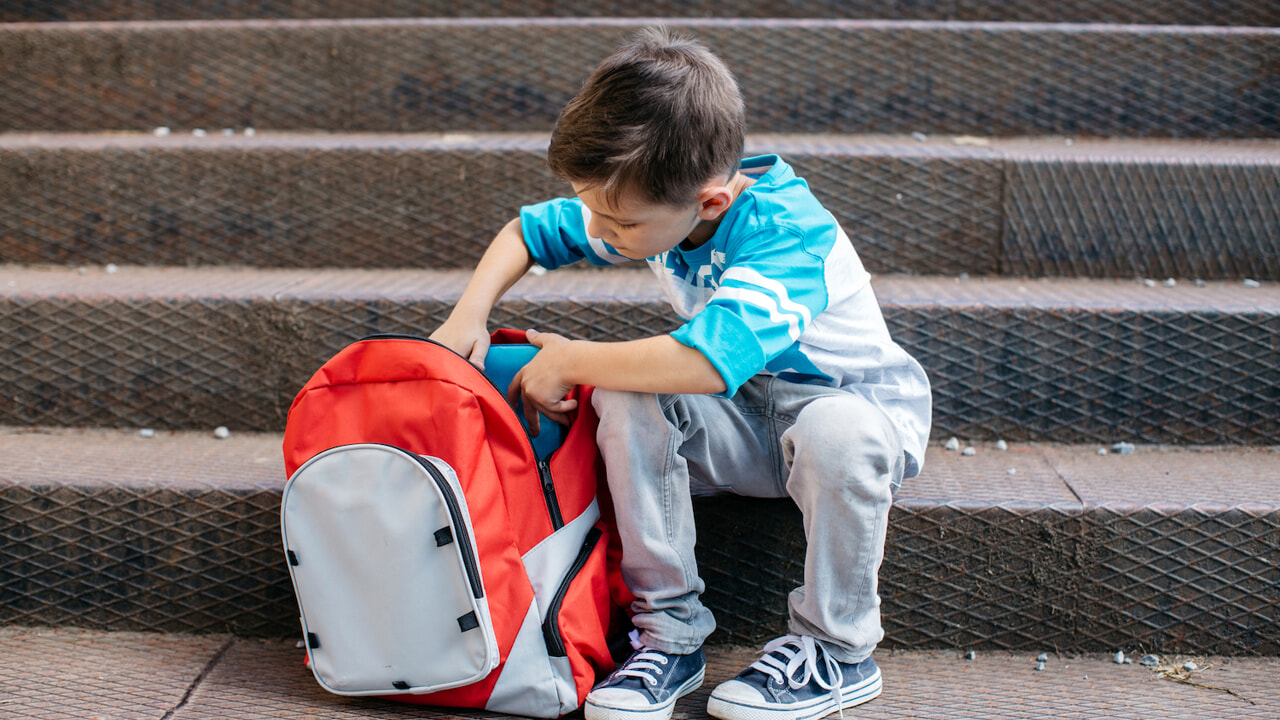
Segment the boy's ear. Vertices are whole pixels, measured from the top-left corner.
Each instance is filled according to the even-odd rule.
[[[698,196],[699,209],[698,214],[702,220],[715,220],[728,210],[733,201],[733,194],[731,189],[726,185],[715,182],[703,187]]]

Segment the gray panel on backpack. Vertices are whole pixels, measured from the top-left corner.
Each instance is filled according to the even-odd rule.
[[[453,469],[437,458],[426,458],[386,445],[362,444],[337,447],[320,453],[297,470],[284,489],[282,527],[286,551],[299,559],[290,569],[301,611],[304,634],[319,641],[310,652],[311,667],[321,685],[336,694],[355,695],[432,692],[475,682],[497,667],[499,656],[481,580],[465,501]]]

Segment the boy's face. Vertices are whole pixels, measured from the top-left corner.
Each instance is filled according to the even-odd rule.
[[[693,203],[687,206],[673,206],[638,202],[625,192],[615,205],[608,203],[603,192],[598,189],[578,183],[573,183],[574,191],[592,214],[587,230],[589,235],[603,240],[625,257],[636,260],[642,260],[670,250],[688,237],[704,218],[703,203]]]

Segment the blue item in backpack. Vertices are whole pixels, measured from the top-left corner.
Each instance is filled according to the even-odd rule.
[[[485,373],[504,396],[516,374],[538,352],[538,348],[530,344],[503,344],[491,346],[485,359]],[[545,459],[561,445],[565,428],[540,413],[539,417],[540,435],[531,438],[535,454],[540,459]],[[516,413],[527,431],[528,427],[524,417],[522,404],[517,406]]]

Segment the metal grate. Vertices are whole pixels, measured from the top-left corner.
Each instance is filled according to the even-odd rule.
[[[495,233],[525,204],[572,192],[570,187],[553,179],[545,165],[545,137],[527,144],[543,146],[535,150],[485,150],[462,152],[406,147],[404,141],[387,136],[383,147],[292,147],[289,139],[268,146],[207,148],[153,146],[83,150],[67,147],[0,154],[0,196],[5,200],[0,218],[0,258],[7,262],[64,264],[243,265],[262,267],[473,267]]]
[[[1109,650],[1122,647],[1205,653],[1273,655],[1280,651],[1280,597],[1275,580],[1280,549],[1280,515],[1274,506],[1076,506],[953,501],[949,502],[899,501],[893,511],[881,584],[887,647]],[[7,624],[74,624],[102,628],[296,635],[296,610],[279,546],[278,490],[243,494],[208,487],[186,491],[25,487],[0,487],[0,622]],[[785,631],[786,595],[801,578],[804,546],[798,511],[789,502],[717,498],[698,501],[699,563],[709,588],[703,598],[720,622],[712,642],[755,645]]]
[[[1203,278],[1271,278],[1280,276],[1280,165],[1258,157],[1209,163],[1153,157],[1141,160],[1116,158],[1063,162],[1051,160],[1013,160],[1007,165],[1003,273],[1014,275],[1092,277]]]
[[[1280,9],[1266,0],[1164,0],[1156,4],[1137,0],[1067,0],[1055,3],[1024,0],[916,0],[912,2],[888,2],[880,0],[756,0],[726,5],[705,0],[658,0],[630,5],[590,0],[556,1],[548,0],[199,0],[185,2],[181,0],[56,0],[41,2],[5,0],[0,1],[0,22],[37,21],[111,21],[122,20],[270,18],[476,17],[571,16],[848,18],[874,18],[916,20],[1088,22],[1151,24],[1280,25]]]
[[[1028,503],[899,502],[891,516],[880,588],[886,647],[1102,650],[1150,648],[1224,654],[1275,654],[1280,648],[1280,594],[1275,584],[1280,546],[1280,517],[1275,508],[1072,506]],[[709,588],[703,598],[720,621],[716,642],[754,645],[786,631],[786,594],[802,582],[804,546],[799,513],[789,501],[714,500],[699,505],[699,563]]]
[[[271,138],[192,140],[105,137],[11,140],[0,154],[0,262],[55,264],[244,265],[260,267],[472,268],[493,234],[526,204],[571,193],[545,169],[545,136],[379,136],[340,140],[322,134]],[[1280,147],[1271,142],[1214,144],[1208,157],[1202,144],[1164,142],[1084,143],[1070,150],[1059,140],[1023,142],[1024,147],[963,147],[944,139],[927,143],[882,137],[752,137],[747,153],[781,153],[850,233],[867,268],[878,273],[1181,278],[1280,278]]]
[[[174,144],[135,139],[127,145],[109,139],[96,149],[54,142],[0,149],[0,262],[53,264],[242,265],[270,267],[472,268],[494,234],[524,205],[572,193],[545,168],[545,136],[506,140],[380,137],[340,143],[326,137],[284,137],[274,140]],[[787,139],[776,145],[760,140],[760,152],[782,152],[857,241],[864,263],[875,272],[997,273],[1003,163],[995,153],[829,142],[824,146]]]
[[[934,384],[934,434],[974,438],[1109,443],[1116,441],[1270,445],[1280,431],[1271,409],[1280,398],[1280,381],[1271,366],[1280,319],[1274,312],[1203,312],[1171,313],[1137,310],[1110,311],[1007,309],[922,309],[889,306],[885,315],[894,337],[924,365]]]
[[[61,130],[235,128],[370,130],[546,131],[589,70],[640,25],[630,20],[407,20],[355,22],[78,25],[8,25],[0,28],[0,95],[12,100],[0,107],[0,129]],[[1080,26],[763,20],[688,20],[677,24],[702,38],[739,75],[754,132],[947,133],[1001,136],[1055,134],[1226,138],[1280,136],[1276,76],[1270,70],[1280,49],[1280,30],[1133,26]]]
[[[11,484],[0,487],[0,623],[28,625],[80,625],[106,629],[141,629],[174,632],[230,632],[249,635],[281,634],[297,628],[296,607],[279,546],[279,488],[240,492],[207,488],[32,486]]]
[[[893,337],[923,364],[934,384],[934,433],[967,437],[1109,443],[1115,441],[1269,445],[1280,433],[1280,371],[1274,363],[1280,318],[1266,289],[1234,291],[1265,305],[1224,308],[1222,288],[1148,289],[1139,284],[990,283],[883,278],[876,284]],[[202,297],[132,297],[123,271],[121,287],[105,297],[25,296],[0,299],[0,343],[9,350],[0,360],[0,424],[188,428],[281,429],[292,396],[322,362],[351,341],[379,331],[428,335],[445,319],[457,290],[430,287],[439,275],[315,273],[314,283],[349,282],[308,297],[244,298],[234,287],[235,273],[194,277],[189,282],[218,281]],[[652,295],[624,296],[625,286],[648,287],[643,272],[556,272],[497,306],[492,326],[536,327],[576,338],[620,340],[670,332],[678,323],[664,301]],[[380,292],[380,284],[411,285],[421,283],[409,296]],[[466,274],[444,276],[459,288]],[[1167,297],[1195,303],[1181,308]],[[1104,306],[1090,304],[1109,295]]]

